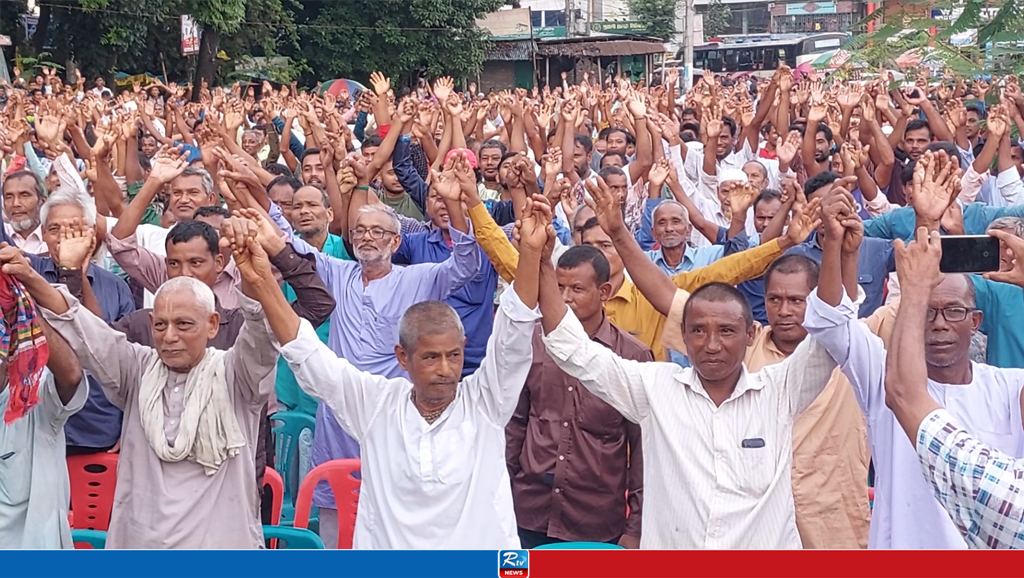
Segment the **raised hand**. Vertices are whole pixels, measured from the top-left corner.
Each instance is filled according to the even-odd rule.
[[[820,204],[820,197],[816,197],[805,205],[801,207],[794,206],[793,215],[786,233],[787,240],[793,245],[801,243],[807,239],[812,232],[818,229],[822,222],[819,212]]]
[[[944,150],[938,151],[926,151],[918,161],[914,173],[909,201],[916,213],[929,222],[937,224],[950,204],[954,202],[959,191],[960,178],[962,174],[956,158],[951,159]]]
[[[391,88],[391,84],[390,79],[385,77],[381,72],[377,71],[371,74],[370,81],[374,91],[378,97],[384,96]]]
[[[526,198],[526,204],[520,218],[516,224],[516,237],[519,242],[520,248],[528,248],[544,255],[550,240],[553,245],[554,232],[551,224],[553,217],[551,207],[546,198],[541,195],[531,195]]]
[[[1010,131],[1010,119],[1006,106],[1000,104],[991,107],[986,123],[986,137],[999,139]]]
[[[555,176],[561,172],[563,160],[562,153],[560,147],[551,147],[548,151],[542,158],[543,168],[545,179]]]
[[[753,204],[760,192],[757,188],[749,183],[744,183],[734,187],[730,190],[729,197],[729,204],[732,215],[734,219],[745,219],[747,211]]]
[[[800,148],[802,138],[799,132],[794,130],[789,132],[785,139],[778,137],[776,144],[776,152],[781,164],[787,165],[791,165],[796,156]]]
[[[169,148],[165,147],[160,150],[154,158],[151,164],[151,169],[149,177],[162,184],[167,184],[182,174],[189,164],[178,148]]]
[[[641,120],[646,118],[647,110],[644,102],[640,93],[637,93],[632,95],[632,96],[627,103],[627,108],[635,120]]]
[[[448,161],[441,172],[431,169],[432,181],[431,185],[446,202],[461,202],[462,192],[460,183],[454,169],[454,157]]]
[[[940,235],[938,231],[928,231],[926,227],[920,227],[917,231],[915,239],[906,245],[902,239],[894,240],[895,259],[898,279],[902,292],[919,292],[924,295],[929,295],[934,288],[941,282],[944,276],[940,271],[940,264],[942,252]]]
[[[59,266],[72,269],[85,268],[91,257],[96,245],[95,230],[76,217],[75,219],[62,221],[58,235],[58,244],[56,261]]]
[[[589,179],[585,181],[585,186],[591,198],[584,198],[585,202],[594,212],[602,229],[612,237],[621,232],[625,229],[620,200],[617,195],[613,193],[602,177],[597,176],[596,182]]]
[[[1002,247],[1007,249],[1013,254],[1012,267],[1008,270],[1001,270],[997,272],[984,273],[984,277],[991,280],[1013,284],[1024,288],[1024,240],[1012,234],[1002,230],[996,229],[989,229],[987,233],[991,236],[998,238]]]
[[[657,191],[660,191],[665,182],[669,179],[669,173],[675,170],[671,163],[666,158],[661,158],[653,165],[648,174],[649,187]]]
[[[454,91],[454,84],[451,77],[441,77],[436,80],[433,87],[433,93],[438,102],[442,103],[446,102],[449,96]]]

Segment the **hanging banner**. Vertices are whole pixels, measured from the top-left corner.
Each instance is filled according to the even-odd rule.
[[[181,15],[181,38],[182,54],[186,56],[199,53],[200,37],[200,25],[188,15]]]

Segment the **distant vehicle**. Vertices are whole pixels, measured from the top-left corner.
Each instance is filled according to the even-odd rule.
[[[715,41],[694,47],[694,58],[693,69],[698,70],[709,70],[715,73],[752,73],[758,76],[771,76],[780,64],[785,64],[794,69],[805,63],[811,63],[827,52],[837,50],[852,37],[846,33],[820,33],[806,36],[781,40],[762,40],[725,42]],[[681,59],[681,51],[675,57]]]

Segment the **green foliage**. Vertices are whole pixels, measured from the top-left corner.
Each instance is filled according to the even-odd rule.
[[[711,0],[708,5],[703,21],[705,36],[710,37],[718,36],[724,33],[728,27],[731,13],[730,8],[719,0]]]
[[[444,75],[463,77],[476,74],[481,69],[488,43],[484,31],[476,27],[475,20],[503,6],[504,0],[353,0],[344,3],[328,2],[307,2],[303,11],[295,17],[300,29],[302,52],[315,74],[309,80],[343,77],[365,81],[373,70],[381,70],[397,84],[410,84],[418,74],[433,78]]]
[[[846,47],[852,54],[852,58],[874,68],[900,69],[896,62],[902,56],[911,52],[922,55],[922,65],[930,65],[937,68],[947,68],[957,75],[968,77],[991,74],[1024,74],[1024,54],[1017,43],[1024,41],[1024,3],[1017,0],[965,0],[961,2],[915,0],[906,3],[903,11],[889,17],[870,34],[864,32],[869,22],[881,20],[883,11],[879,10],[855,26],[861,31]],[[922,17],[922,10],[935,9],[949,10],[954,8],[962,10],[954,21]],[[970,44],[957,46],[951,43],[952,36],[976,30],[976,39]],[[917,75],[920,67],[915,66],[902,71],[913,76]]]
[[[21,76],[27,79],[42,73],[42,68],[46,67],[63,71],[64,67],[48,59],[52,56],[49,52],[41,52],[35,57],[21,57],[16,61],[21,71]]]
[[[647,28],[647,35],[663,40],[667,40],[675,34],[675,17],[678,0],[629,0],[629,8],[631,17],[635,20],[645,24]]]

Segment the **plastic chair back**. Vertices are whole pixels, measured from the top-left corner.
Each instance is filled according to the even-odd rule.
[[[352,475],[361,470],[361,461],[357,459],[330,460],[316,467],[303,479],[296,501],[294,527],[299,528],[307,528],[315,488],[320,481],[326,481],[333,492],[338,511],[338,549],[351,549],[353,540],[360,486],[361,481]]]
[[[624,549],[616,544],[612,544],[600,542],[563,542],[561,543],[555,543],[538,546],[534,549],[580,550],[594,550],[617,549]]]
[[[271,525],[277,526],[280,522],[284,492],[284,483],[279,473],[271,467],[267,467],[265,472],[264,481],[264,488],[270,487],[272,495]]]
[[[273,549],[324,549],[324,544],[318,535],[310,530],[290,527],[270,526],[263,525],[264,539],[271,541]]]
[[[76,549],[105,549],[105,545],[107,533],[105,531],[84,529],[72,530],[72,540]]]
[[[72,520],[74,529],[83,529],[106,531],[109,526],[116,487],[118,459],[119,455],[115,453],[99,453],[95,454],[68,456],[67,461],[71,492],[71,509],[74,513]]]
[[[286,524],[294,517],[295,498],[300,484],[310,469],[311,448],[315,425],[314,418],[304,413],[293,411],[282,411],[269,416],[272,422],[275,439],[275,459],[274,468],[280,475],[284,483],[282,518]]]

